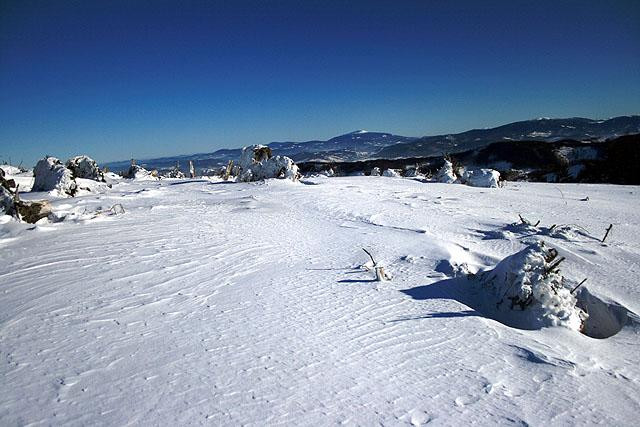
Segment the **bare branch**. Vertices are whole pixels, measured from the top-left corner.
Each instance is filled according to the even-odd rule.
[[[581,286],[587,281],[587,278],[586,278],[582,280],[578,285],[573,288],[570,292],[572,294]]]
[[[374,259],[370,252],[367,249],[363,248],[362,248],[365,253],[370,257],[372,262],[375,267],[377,264]]]

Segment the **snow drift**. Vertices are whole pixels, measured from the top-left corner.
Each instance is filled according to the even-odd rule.
[[[481,273],[477,277],[477,282],[484,292],[486,307],[495,312],[497,318],[505,324],[526,329],[538,329],[549,326],[563,326],[580,332],[588,315],[577,306],[577,300],[572,294],[570,289],[565,286],[563,277],[557,269],[560,261],[556,249],[546,247],[543,242],[539,241],[530,245],[521,251],[507,257],[497,264],[494,269]]]
[[[254,145],[243,148],[239,163],[239,176],[241,181],[247,182],[273,178],[284,178],[296,181],[299,177],[298,168],[290,157],[282,156],[272,156],[272,152],[269,147],[261,145]]]
[[[35,192],[40,191],[51,192],[56,195],[61,196],[75,196],[77,189],[77,185],[73,175],[72,171],[64,166],[58,158],[48,156],[42,159],[37,163],[34,169],[34,183],[32,189]]]

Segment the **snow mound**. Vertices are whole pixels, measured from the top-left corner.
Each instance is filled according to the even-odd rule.
[[[85,155],[72,157],[66,161],[66,166],[72,173],[74,178],[81,178],[104,182],[104,175],[102,170],[98,166],[97,162],[91,158]]]
[[[498,171],[491,169],[481,169],[477,170],[465,170],[465,171],[462,177],[462,182],[470,186],[476,187],[495,188],[499,187],[500,175]]]
[[[454,171],[452,162],[446,159],[444,164],[437,173],[436,178],[437,182],[450,184],[456,182],[457,178]]]
[[[64,166],[58,158],[48,156],[42,159],[37,163],[34,169],[34,183],[31,191],[35,192],[40,191],[50,192],[55,195],[62,196],[68,195],[73,197],[77,190],[77,185],[73,175],[72,171]]]
[[[400,177],[400,175],[397,170],[391,169],[387,169],[383,172],[383,176],[388,177]]]
[[[580,332],[588,315],[577,306],[577,299],[564,284],[564,279],[557,269],[560,260],[555,249],[546,247],[544,243],[540,241],[532,244],[521,251],[505,258],[493,269],[479,274],[477,279],[487,298],[487,307],[494,306],[498,319],[504,323],[526,329],[538,329],[549,326],[563,326]]]
[[[269,147],[261,145],[254,145],[243,148],[239,163],[239,172],[240,180],[245,182],[256,181],[273,178],[296,180],[300,177],[297,166],[290,157],[282,156],[272,156],[272,152]]]
[[[2,169],[6,175],[16,175],[21,173],[23,171],[19,168],[8,164],[2,164],[1,166],[0,164],[0,169]]]

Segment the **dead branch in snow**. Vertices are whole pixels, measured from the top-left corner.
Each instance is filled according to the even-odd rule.
[[[587,281],[587,278],[586,278],[582,280],[578,285],[573,288],[570,292],[572,294],[581,286]]]
[[[519,217],[522,224],[530,226],[536,227],[540,224],[540,220],[539,220],[534,224],[530,221],[526,219],[520,214],[518,214]]]
[[[390,280],[391,278],[384,270],[384,266],[379,266],[372,255],[367,249],[363,248],[362,248],[365,253],[369,256],[373,264],[373,268],[376,276],[376,281],[383,281]]]

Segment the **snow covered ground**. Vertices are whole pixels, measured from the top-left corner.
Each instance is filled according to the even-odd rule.
[[[640,414],[640,329],[636,313],[640,313],[640,188],[630,186],[509,183],[502,189],[488,189],[380,177],[318,178],[300,183],[272,180],[265,183],[238,184],[199,180],[125,181],[76,198],[56,199],[52,204],[61,222],[32,226],[0,220],[0,425],[52,424],[377,425],[554,424],[632,425]],[[598,340],[563,327],[528,330],[512,328],[485,316],[466,290],[461,272],[487,269],[540,238],[566,258],[560,269],[568,281],[575,284],[588,277],[582,288],[603,307],[624,315],[626,325],[614,336]],[[564,233],[535,236],[509,224],[519,222],[518,215],[544,226],[574,224]],[[369,259],[362,249],[366,247],[394,278],[388,282],[374,282],[372,273],[358,268]],[[610,222],[615,224],[605,244],[599,242]],[[126,212],[108,210],[119,203]],[[23,199],[44,197],[26,192]]]

